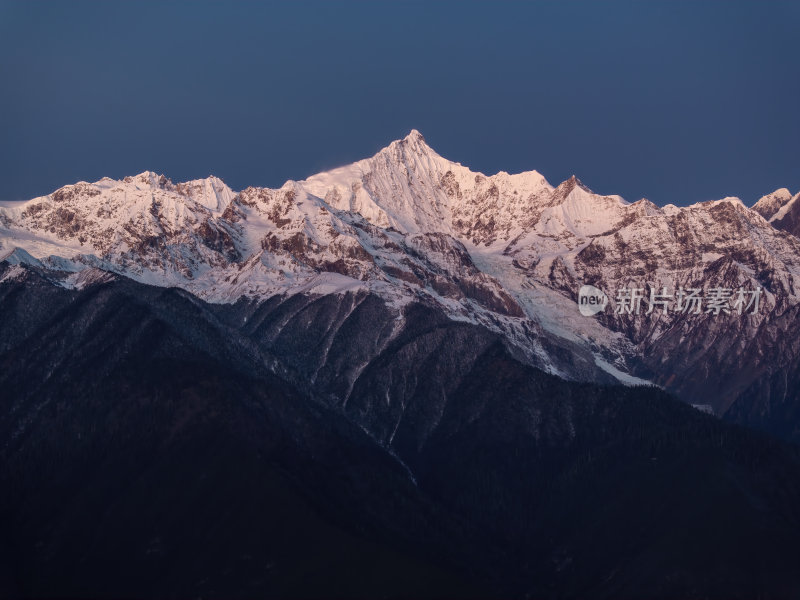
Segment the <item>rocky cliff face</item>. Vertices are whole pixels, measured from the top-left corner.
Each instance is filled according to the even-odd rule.
[[[656,383],[691,403],[711,405],[716,412],[747,422],[768,423],[775,411],[796,415],[799,397],[787,383],[800,362],[796,321],[800,270],[800,241],[796,236],[800,203],[786,190],[777,190],[749,209],[734,197],[678,208],[596,194],[574,177],[554,187],[535,171],[487,176],[439,156],[416,130],[366,160],[275,189],[251,188],[235,193],[215,177],[176,185],[156,173],[68,186],[47,196],[0,209],[0,256],[57,272],[64,286],[89,285],[93,276],[78,275],[88,269],[125,276],[144,283],[179,287],[211,302],[262,304],[266,299],[350,294],[380,297],[404,323],[404,307],[419,304],[433,307],[453,321],[473,323],[496,335],[523,361],[564,378],[597,382]],[[731,296],[721,311],[681,310],[675,304],[678,290],[730,290]],[[589,283],[608,294],[608,307],[592,318],[577,311],[578,289]],[[639,312],[623,310],[621,292],[638,289],[643,297]],[[759,294],[759,308],[734,305],[736,291]],[[669,311],[659,302],[648,314],[650,293],[670,295]]]

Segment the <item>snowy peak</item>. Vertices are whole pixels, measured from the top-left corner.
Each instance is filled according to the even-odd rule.
[[[594,192],[579,180],[574,173],[571,177],[564,181],[555,188],[554,195],[555,198],[565,198],[577,189],[593,196]]]
[[[177,192],[192,199],[199,204],[207,208],[213,212],[223,212],[234,198],[235,194],[222,180],[212,175],[204,179],[199,179],[177,184],[175,188]]]
[[[425,144],[425,140],[423,135],[416,129],[411,129],[411,130],[404,139],[404,141],[414,143],[420,143]]]
[[[782,204],[778,210],[770,217],[769,221],[774,222],[779,221],[785,218],[788,213],[792,212],[797,201],[800,196],[799,192],[796,196],[790,197],[784,202]]]
[[[431,157],[441,158],[435,150],[428,145],[423,135],[417,129],[412,129],[410,133],[402,139],[393,141],[385,148],[378,152],[378,154],[385,153],[397,157],[405,163],[411,156],[424,157],[428,158]]]
[[[168,179],[165,175],[156,173],[152,171],[145,171],[134,176],[128,176],[123,179],[121,183],[126,183],[153,188],[154,189],[173,189],[174,187],[170,179]]]
[[[793,196],[787,188],[781,188],[761,198],[753,205],[752,209],[762,216],[765,219],[769,221]]]
[[[591,189],[586,186],[574,175],[557,186],[553,192],[551,204],[555,205],[564,204],[571,204],[578,205],[584,203],[590,203],[593,199],[598,197]]]
[[[433,149],[429,146],[421,132],[416,129],[413,129],[401,140],[396,141],[396,143],[403,143],[414,149],[423,153],[429,152],[434,153]]]
[[[39,260],[35,258],[29,253],[23,249],[15,247],[9,250],[0,250],[0,262],[7,262],[12,265],[26,264],[38,267],[42,267],[44,265]]]
[[[784,204],[780,208],[769,220],[772,225],[777,228],[788,232],[797,237],[800,237],[800,192]]]
[[[404,138],[393,142],[371,157],[343,167],[315,175],[297,184],[306,192],[320,198],[336,209],[357,212],[373,224],[410,232],[434,231],[449,232],[449,215],[447,211],[447,199],[441,187],[441,178],[454,164],[440,156],[428,146],[419,132],[414,130]]]
[[[429,146],[420,132],[413,130],[405,138],[393,142],[372,157],[342,168],[319,174],[299,183],[305,191],[323,199],[334,208],[357,212],[373,224],[411,233],[446,233],[466,238],[474,243],[488,245],[513,238],[541,207],[548,203],[553,189],[543,176],[534,170],[513,175],[503,172],[488,176],[442,157]]]
[[[214,212],[220,212],[224,210],[236,194],[220,179],[212,175],[206,178],[188,181],[175,184],[164,175],[150,171],[146,171],[137,175],[125,177],[122,181],[115,181],[106,178],[95,183],[94,186],[118,186],[122,184],[133,185],[137,189],[159,190],[173,192],[179,196],[188,198]]]
[[[70,259],[77,256],[90,257],[82,260],[106,260],[126,272],[133,268],[139,273],[152,272],[154,278],[175,272],[191,279],[201,272],[238,256],[236,232],[217,219],[236,196],[222,181],[214,177],[174,185],[166,176],[149,171],[119,180],[105,178],[93,183],[82,182],[60,188],[51,194],[22,203],[10,209],[0,209],[0,220],[10,231],[0,242],[4,247],[22,246],[37,257],[60,256]]]

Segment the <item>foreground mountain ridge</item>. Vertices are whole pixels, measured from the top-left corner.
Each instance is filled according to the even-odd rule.
[[[569,380],[658,384],[687,400],[768,428],[779,427],[790,437],[797,434],[795,420],[785,420],[783,410],[794,414],[797,399],[793,381],[800,377],[797,326],[800,241],[792,233],[797,196],[781,189],[759,201],[751,210],[734,197],[680,208],[595,194],[574,177],[554,187],[538,171],[487,176],[439,156],[416,130],[367,159],[274,189],[250,188],[235,193],[216,177],[177,184],[150,171],[118,181],[108,179],[66,186],[47,196],[0,209],[0,256],[11,262],[26,262],[62,273],[63,285],[86,285],[105,276],[88,272],[115,273],[149,284],[180,287],[208,301],[226,303],[284,295],[366,292],[382,297],[400,315],[402,307],[421,301],[435,304],[453,319],[476,323],[500,334],[526,362]],[[676,290],[680,287],[763,289],[759,311],[753,314],[617,314],[615,290],[628,287]],[[609,294],[609,308],[595,317],[580,316],[575,302],[581,285],[592,284]]]
[[[800,456],[796,446],[724,422],[684,405],[657,388],[600,385],[567,381],[518,361],[500,335],[473,323],[453,320],[439,305],[414,302],[403,306],[401,321],[381,297],[367,292],[279,295],[260,302],[208,303],[181,289],[149,286],[118,275],[67,288],[52,269],[0,261],[0,315],[0,356],[0,596],[7,598],[53,597],[366,598],[793,598],[799,586]]]

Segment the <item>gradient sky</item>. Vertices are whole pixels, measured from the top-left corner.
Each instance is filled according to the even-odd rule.
[[[0,201],[40,196],[68,183],[156,170],[177,181],[217,174],[236,190],[251,185],[274,186],[365,157],[416,127],[441,155],[483,172],[538,170],[554,185],[574,173],[595,191],[682,205],[736,194],[748,203],[781,186],[800,192],[800,3],[759,2],[470,3],[297,3],[280,4],[17,2],[0,1]]]

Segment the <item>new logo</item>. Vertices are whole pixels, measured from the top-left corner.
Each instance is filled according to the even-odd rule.
[[[592,316],[604,310],[608,303],[608,297],[603,291],[591,285],[583,285],[580,289],[578,295],[578,305],[580,313],[585,316]]]

